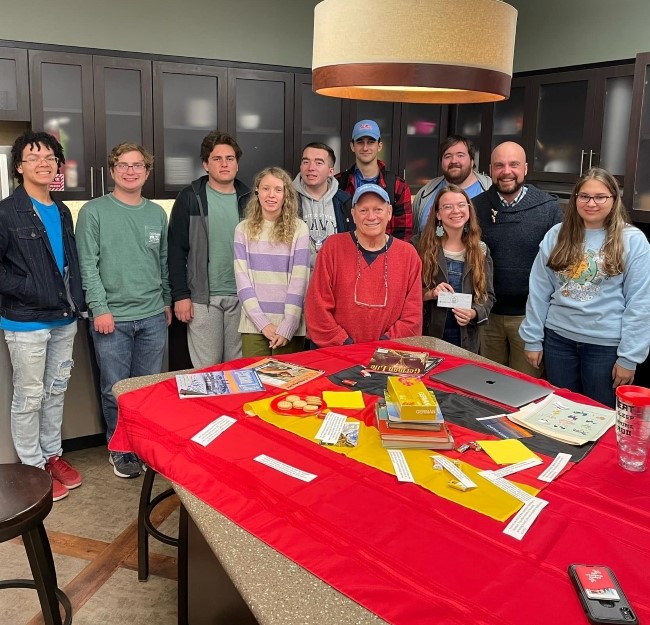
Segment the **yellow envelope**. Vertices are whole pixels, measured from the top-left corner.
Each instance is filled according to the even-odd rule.
[[[484,451],[498,464],[503,465],[516,463],[533,458],[540,459],[536,454],[531,451],[518,439],[506,439],[502,440],[487,440],[477,441]]]
[[[351,409],[361,409],[365,408],[365,405],[361,391],[323,391],[323,399],[330,409],[336,408]]]

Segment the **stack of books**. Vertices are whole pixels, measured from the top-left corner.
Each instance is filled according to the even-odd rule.
[[[417,378],[406,378],[390,377],[388,381],[384,401],[379,401],[376,405],[377,426],[383,447],[390,449],[424,449],[445,450],[454,449],[454,440],[444,420],[433,391],[429,389]]]

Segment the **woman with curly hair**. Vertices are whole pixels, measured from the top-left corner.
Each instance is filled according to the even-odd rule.
[[[532,365],[538,367],[543,359],[548,382],[585,395],[614,408],[616,386],[633,382],[636,366],[648,357],[650,342],[650,245],[640,230],[628,224],[620,190],[615,178],[603,168],[591,168],[579,179],[565,211],[564,221],[549,230],[542,242],[530,276],[530,290],[525,317],[519,332],[525,343],[525,356]]]
[[[486,321],[495,300],[493,289],[493,267],[489,249],[481,240],[481,233],[474,208],[468,194],[457,185],[448,185],[439,192],[423,232],[413,239],[422,261],[422,274],[424,309],[423,328],[424,334],[442,339],[475,353],[479,350],[479,324]],[[473,295],[471,308],[448,308],[439,306],[437,301],[440,293],[461,293]]]
[[[254,183],[254,193],[247,204],[246,219],[235,228],[234,265],[238,296],[242,304],[242,310],[239,331],[242,335],[242,353],[244,357],[292,353],[303,349],[305,337],[303,304],[309,276],[310,257],[309,250],[309,234],[306,224],[298,218],[298,200],[289,175],[281,168],[269,167],[257,174]]]

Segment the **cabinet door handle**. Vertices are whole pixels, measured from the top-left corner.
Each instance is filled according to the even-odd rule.
[[[90,195],[91,199],[94,198],[94,168],[92,165],[90,168]]]
[[[102,196],[105,195],[105,186],[104,173],[104,169],[102,165],[100,168],[101,186]]]
[[[597,167],[600,167],[600,163],[599,152],[593,151],[593,157],[598,157],[597,159],[597,163],[593,166]],[[592,165],[592,159],[590,156],[590,168]]]
[[[585,150],[581,150],[581,154],[580,171],[580,176],[582,176],[583,172],[584,156],[585,158],[586,152]]]
[[[593,150],[590,150],[589,153],[589,169],[593,168],[592,167],[592,161],[594,153]]]

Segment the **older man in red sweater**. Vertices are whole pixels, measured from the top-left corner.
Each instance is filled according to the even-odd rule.
[[[309,337],[317,346],[322,347],[420,335],[422,328],[421,262],[414,247],[386,233],[386,227],[392,216],[392,210],[387,192],[377,184],[367,184],[357,188],[353,198],[352,215],[357,231],[332,235],[326,241],[318,256],[306,297],[305,312]]]

